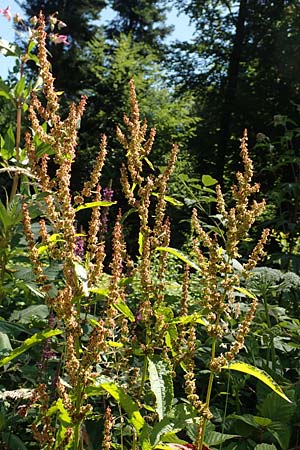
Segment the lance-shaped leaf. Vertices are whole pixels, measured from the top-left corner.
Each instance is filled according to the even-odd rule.
[[[152,392],[153,392],[156,398],[156,410],[161,421],[163,418],[171,409],[174,396],[171,369],[168,362],[157,356],[153,356],[152,359],[148,358],[148,364],[149,378]]]
[[[107,392],[118,402],[128,415],[130,421],[136,430],[139,431],[143,427],[145,422],[139,411],[138,405],[132,399],[123,389],[112,382],[107,383],[103,383],[99,386]]]
[[[161,251],[167,252],[171,254],[172,254],[197,271],[201,271],[200,267],[181,252],[178,250],[171,247],[157,247],[156,250]]]
[[[271,376],[264,371],[256,367],[251,365],[244,362],[234,362],[228,365],[221,368],[224,369],[234,370],[245,373],[251,375],[255,377],[261,381],[270,388],[277,394],[290,403],[291,401],[284,393],[281,387],[275,382]]]
[[[94,201],[96,202],[91,202],[83,204],[75,208],[75,212],[77,212],[81,210],[86,209],[103,206],[101,207],[108,207],[113,205],[117,203],[116,201]]]
[[[1,367],[7,364],[12,360],[20,355],[25,352],[34,345],[43,342],[44,340],[49,338],[63,333],[63,331],[56,329],[54,330],[50,330],[37,333],[32,336],[24,341],[24,343],[20,346],[14,349],[9,355],[5,357],[0,360],[0,367]]]

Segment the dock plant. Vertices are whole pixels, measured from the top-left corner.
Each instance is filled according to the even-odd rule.
[[[175,165],[178,148],[173,144],[167,166],[159,171],[151,164],[151,149],[155,142],[155,129],[148,130],[147,123],[141,120],[134,83],[130,82],[130,114],[124,116],[123,125],[116,128],[117,137],[124,149],[124,164],[119,170],[124,199],[121,208],[113,198],[113,186],[101,185],[101,173],[109,147],[106,135],[100,137],[99,152],[89,179],[76,194],[71,189],[72,165],[76,157],[79,125],[88,100],[83,96],[78,105],[72,104],[65,119],[60,114],[59,95],[56,91],[46,48],[45,20],[42,13],[35,19],[39,66],[43,94],[32,91],[28,114],[32,130],[24,135],[32,182],[30,189],[40,193],[37,236],[30,211],[30,195],[22,197],[23,223],[36,290],[48,309],[48,323],[45,331],[24,341],[22,346],[0,361],[2,367],[36,343],[43,341],[38,384],[32,389],[29,401],[19,412],[28,416],[33,436],[40,449],[127,449],[192,448],[200,450],[210,447],[217,435],[221,443],[234,436],[219,433],[207,425],[212,420],[211,403],[214,381],[223,370],[235,370],[255,376],[288,401],[280,387],[261,370],[238,360],[256,311],[257,297],[243,286],[249,274],[264,256],[268,230],[264,230],[248,258],[241,259],[240,246],[264,208],[264,202],[252,199],[259,190],[259,185],[252,182],[253,172],[252,162],[248,154],[246,131],[241,141],[241,157],[244,169],[237,173],[237,180],[231,191],[231,200],[225,200],[220,187],[216,187],[218,225],[210,228],[201,222],[195,209],[191,219],[192,242],[189,255],[172,247],[172,225],[166,213],[167,204],[177,203],[168,196],[167,187]],[[207,335],[210,351],[207,386],[199,386],[197,380],[197,363],[201,344],[198,340],[199,330]],[[137,241],[137,254],[126,246],[126,228],[129,215],[135,219],[131,230]],[[90,212],[88,224],[79,229],[80,214],[84,209]],[[170,296],[174,274],[174,259],[182,265],[176,272],[175,295]],[[111,250],[107,250],[107,221],[112,221]],[[46,150],[37,152],[37,142]],[[56,277],[49,276],[54,266]]]

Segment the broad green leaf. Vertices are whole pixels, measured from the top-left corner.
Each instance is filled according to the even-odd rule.
[[[144,426],[145,422],[139,411],[139,407],[125,391],[114,383],[110,382],[111,383],[101,383],[101,387],[107,392],[118,402],[128,415],[130,421],[136,430],[139,431]]]
[[[174,255],[175,256],[197,271],[201,271],[200,267],[195,263],[187,258],[183,253],[176,249],[171,247],[157,247],[156,250],[161,251],[167,252]]]
[[[123,300],[121,300],[119,301],[113,305],[116,309],[120,312],[128,319],[132,322],[136,321],[135,320],[135,316],[127,305]]]
[[[183,427],[184,429],[184,422],[182,422],[182,426],[178,428],[178,420],[175,418],[166,416],[164,419],[159,422],[155,423],[151,435],[151,441],[152,445],[155,445],[155,448],[161,448],[157,446],[162,439],[162,437],[171,433],[175,431],[175,432],[179,432]],[[167,447],[165,448],[169,448],[171,447]]]
[[[290,423],[293,416],[296,410],[297,406],[295,402],[289,403],[284,400],[273,392],[270,392],[264,399],[262,403],[258,407],[260,414],[264,417],[270,418],[274,421],[279,421],[286,424]],[[288,394],[289,398],[293,398],[294,396],[293,391],[289,391]]]
[[[279,444],[282,450],[286,450],[289,446],[290,441],[291,437],[291,428],[289,424],[278,422],[280,421],[275,421],[268,427],[268,431],[272,434]]]
[[[11,431],[7,432],[3,432],[2,436],[3,442],[8,446],[5,448],[9,448],[11,450],[28,450],[28,449],[21,439],[16,435],[11,433]]]
[[[0,367],[2,367],[7,364],[12,360],[14,359],[25,352],[34,345],[38,344],[49,338],[63,333],[63,331],[56,329],[54,330],[49,330],[34,334],[33,336],[25,340],[23,344],[20,346],[16,348],[7,356],[1,359],[0,360]]]
[[[48,307],[44,304],[35,304],[37,305],[32,305],[22,310],[17,310],[12,313],[10,317],[10,320],[25,324],[31,322],[33,317],[36,317],[40,319],[44,319],[48,316],[49,312]]]
[[[0,332],[0,352],[6,351],[11,351],[12,349],[12,348],[8,335],[6,333]]]
[[[217,446],[222,444],[226,441],[231,439],[240,437],[240,435],[232,434],[226,434],[218,432],[211,430],[210,430],[205,433],[205,443],[208,447],[212,447]]]
[[[205,187],[212,186],[218,183],[218,180],[217,180],[209,175],[203,175],[201,180],[203,184]]]
[[[108,207],[113,205],[117,203],[116,201],[94,201],[96,202],[92,202],[86,203],[75,208],[75,212],[77,212],[81,210],[86,209],[103,206],[101,207]]]
[[[169,363],[163,359],[157,356],[153,356],[152,358],[148,358],[148,365],[149,377],[151,389],[154,394],[156,398],[156,410],[161,421],[163,418],[171,409],[174,396],[173,385],[171,370]]]
[[[17,337],[21,334],[25,333],[30,335],[31,333],[28,329],[22,326],[12,323],[6,321],[2,319],[0,319],[0,331],[7,334],[11,336]]]
[[[218,180],[214,178],[209,175],[206,174],[202,176],[201,180],[204,186],[207,187],[212,186],[218,183]]]
[[[266,385],[272,389],[277,394],[286,400],[286,401],[291,402],[291,401],[284,393],[280,386],[273,380],[271,376],[264,371],[256,367],[251,365],[244,362],[234,362],[228,365],[221,368],[224,369],[234,370],[245,373],[251,375],[255,377],[261,381]]]
[[[277,450],[276,446],[274,444],[270,444],[262,443],[264,444],[259,444],[254,447],[254,450]]]
[[[48,410],[47,412],[47,416],[57,415],[58,423],[59,427],[57,432],[56,435],[56,440],[55,444],[54,449],[59,448],[60,445],[65,437],[68,428],[72,426],[72,420],[68,412],[65,408],[63,404],[62,399],[58,399]],[[71,445],[67,446],[64,446],[64,449],[67,450],[70,446]]]

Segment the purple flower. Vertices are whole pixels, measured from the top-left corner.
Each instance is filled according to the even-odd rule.
[[[76,237],[75,246],[75,255],[81,258],[83,257],[85,252],[84,249],[84,240],[81,235]]]
[[[71,44],[67,41],[68,37],[67,35],[55,34],[54,34],[50,36],[50,39],[55,45],[60,44],[69,45]]]

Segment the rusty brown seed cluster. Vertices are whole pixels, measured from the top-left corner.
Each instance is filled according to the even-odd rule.
[[[72,164],[75,158],[78,135],[77,125],[84,111],[86,99],[82,98],[78,106],[72,104],[65,120],[59,115],[59,98],[55,90],[46,49],[45,19],[41,13],[37,21],[38,53],[43,84],[44,102],[33,94],[29,112],[33,134],[50,147],[57,170],[52,180],[48,172],[49,155],[37,158],[33,137],[28,133],[25,140],[32,171],[39,180],[39,189],[45,194],[44,217],[40,221],[40,242],[47,251],[47,258],[39,251],[32,230],[27,203],[23,204],[24,230],[28,243],[30,259],[36,279],[45,295],[47,305],[53,311],[60,326],[64,329],[65,347],[60,375],[66,379],[66,384],[57,376],[56,393],[75,426],[65,431],[64,445],[69,445],[85,419],[92,411],[86,392],[102,371],[118,381],[118,374],[127,374],[126,381],[122,379],[122,387],[135,397],[136,402],[142,404],[144,379],[139,366],[134,365],[135,358],[133,347],[147,358],[159,352],[176,376],[176,364],[185,363],[185,390],[188,399],[203,417],[211,419],[210,407],[199,398],[196,387],[195,360],[197,349],[195,324],[191,321],[177,325],[177,339],[170,337],[172,349],[165,339],[171,325],[164,315],[168,258],[168,253],[156,251],[157,247],[168,247],[170,242],[170,223],[166,215],[166,196],[168,182],[176,162],[178,147],[174,145],[165,171],[157,176],[145,174],[144,166],[152,166],[148,159],[155,139],[155,128],[148,132],[147,123],[141,121],[134,84],[130,83],[131,114],[123,116],[126,132],[117,127],[117,136],[125,151],[127,163],[121,169],[121,185],[129,205],[137,211],[139,222],[139,260],[134,264],[128,255],[122,229],[122,211],[118,213],[114,225],[112,243],[112,255],[109,265],[109,277],[104,271],[106,248],[100,232],[101,207],[94,206],[85,236],[85,256],[76,256],[76,208],[88,201],[98,202],[102,201],[101,174],[107,150],[107,138],[102,136],[96,161],[89,181],[85,183],[80,193],[73,198],[70,188]],[[212,372],[219,372],[226,363],[232,361],[243,347],[255,313],[257,301],[252,297],[247,313],[241,318],[235,290],[263,256],[268,230],[264,232],[239,274],[233,267],[232,261],[239,256],[239,246],[264,208],[264,201],[258,203],[250,197],[259,191],[258,184],[252,184],[253,169],[247,148],[246,132],[241,143],[241,154],[245,172],[237,174],[237,184],[231,189],[234,205],[228,209],[220,187],[217,187],[217,209],[226,228],[222,238],[203,229],[195,209],[192,216],[192,224],[194,232],[193,254],[201,271],[200,286],[202,295],[197,307],[199,312],[206,311],[206,332],[220,344],[228,331],[231,318],[240,318],[229,349],[224,353],[220,351],[212,356],[209,367]],[[46,412],[51,403],[46,384],[42,384],[37,388],[34,403],[39,404],[41,418],[33,426],[34,435],[44,448],[52,448],[55,437],[55,428]],[[129,274],[139,285],[135,308],[135,324],[130,323],[127,317],[119,313],[119,304],[126,304],[127,289],[124,280]],[[105,299],[98,311],[98,320],[90,326],[90,331],[84,341],[82,311],[89,313],[94,307],[97,289],[102,287],[103,280],[107,280]],[[190,270],[186,265],[182,280],[181,318],[190,315]],[[46,276],[47,259],[59,261],[62,265],[63,277],[54,290]],[[112,448],[111,434],[115,419],[109,406],[104,411],[104,449]],[[76,264],[86,271],[86,286],[76,272]],[[142,336],[135,332],[137,324],[145,330]],[[59,239],[53,240],[46,226],[51,226],[52,232]],[[116,342],[121,345],[116,350],[109,345]],[[46,121],[49,126],[47,132],[42,125]],[[150,413],[149,422],[156,416]]]

